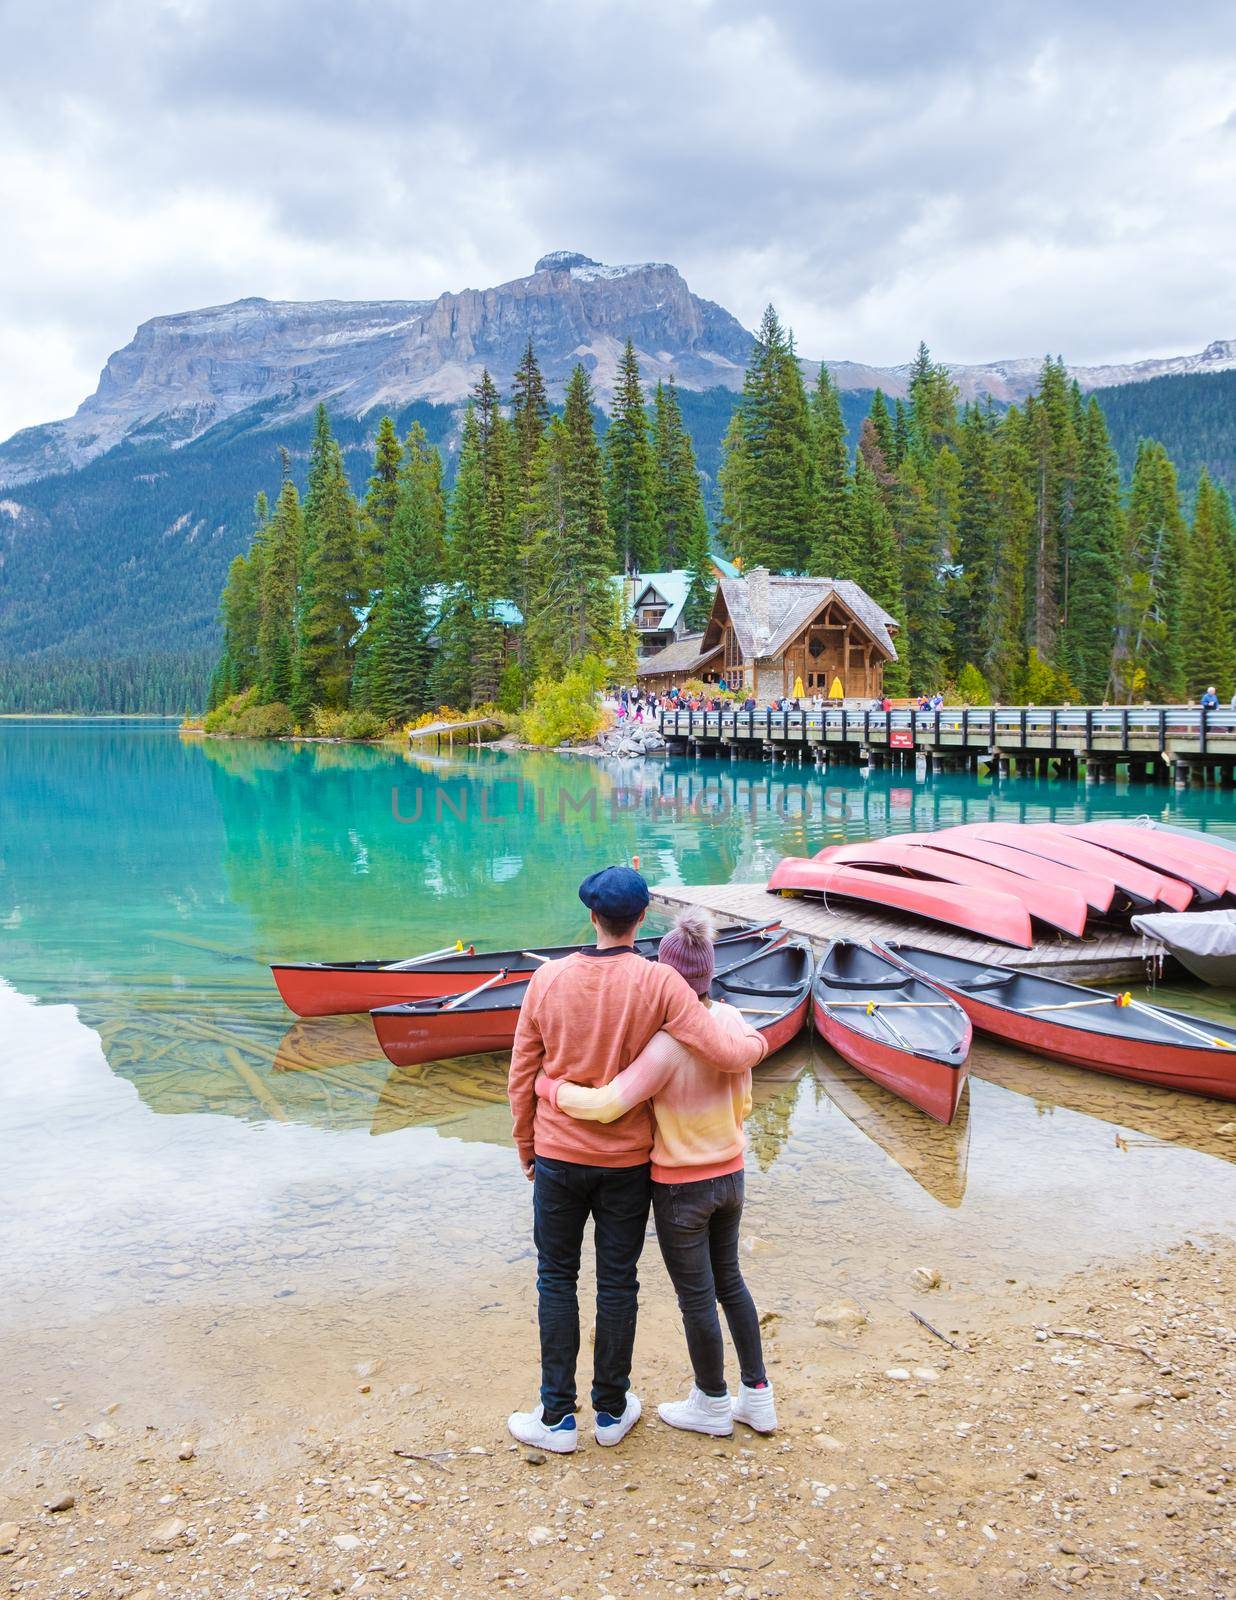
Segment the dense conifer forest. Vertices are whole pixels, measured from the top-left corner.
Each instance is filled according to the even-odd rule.
[[[1110,528],[1095,553],[1077,541],[1104,511],[1083,501],[1075,530],[1073,489],[1104,454],[1096,437],[1082,466],[1083,406],[1057,365],[1049,362],[1040,394],[1024,407],[958,409],[930,446],[917,445],[911,463],[898,454],[911,407],[864,393],[829,394],[798,379],[771,409],[753,393],[675,391],[679,419],[697,466],[702,502],[719,548],[744,555],[744,519],[808,516],[815,531],[770,548],[769,559],[813,567],[846,558],[873,592],[905,605],[910,637],[906,682],[957,676],[967,664],[982,672],[991,692],[1013,699],[1032,677],[1040,699],[1066,688],[1101,697],[1095,640],[1080,637],[1079,589],[1097,576],[1101,617],[1108,615]],[[175,710],[203,703],[219,630],[215,601],[236,551],[248,549],[254,490],[277,502],[284,474],[304,490],[317,420],[271,428],[250,411],[172,453],[164,440],[113,451],[81,470],[11,490],[27,516],[16,530],[0,515],[0,709]],[[1203,522],[1229,517],[1233,470],[1236,373],[1160,379],[1099,392],[1098,403],[1117,466],[1121,538],[1113,573],[1120,578],[1105,691],[1121,697],[1188,689],[1170,659],[1177,649],[1161,607],[1184,604],[1187,548],[1182,530],[1193,525],[1201,485]],[[1016,567],[1028,559],[1026,540],[1015,540],[988,571],[984,528],[971,503],[951,505],[950,472],[990,449],[1010,484],[1019,450],[1043,464],[1042,418],[1056,442],[1060,506],[1038,507],[1032,590]],[[416,426],[439,457],[444,506],[462,463],[459,415],[450,406],[415,403],[390,418],[399,448]],[[375,419],[334,417],[331,426],[352,498],[364,502],[373,465]],[[1173,466],[1180,526],[1153,536],[1142,527],[1151,488],[1165,457]],[[614,447],[637,486],[646,470],[629,388]],[[606,514],[618,531],[646,538],[638,499],[620,509],[606,496]],[[752,490],[742,487],[744,449],[759,451],[771,421],[770,456]],[[1011,582],[1020,596],[999,615],[978,606],[978,592]],[[808,488],[777,457],[811,454]],[[768,381],[770,357],[761,341],[747,386]],[[592,408],[598,447],[606,451],[611,416]],[[809,425],[803,433],[799,390],[804,390]],[[1174,495],[1160,483],[1157,503],[1170,504]],[[1069,392],[1066,426],[1058,390]],[[924,496],[937,517],[929,530]]]
[[[947,371],[921,346],[902,402],[875,392],[852,448],[841,400],[824,367],[808,393],[791,334],[768,308],[721,448],[717,540],[739,565],[854,579],[903,624],[888,687],[901,694],[957,686],[973,701],[1178,700],[1215,681],[1224,697],[1236,689],[1236,521],[1229,496],[1203,469],[1191,505],[1183,508],[1175,468],[1161,443],[1140,444],[1126,496],[1100,402],[1084,398],[1059,361],[1045,360],[1037,390],[1022,406],[961,405]],[[582,659],[603,662],[617,677],[629,674],[633,647],[610,574],[682,565],[691,572],[690,621],[702,624],[710,603],[712,542],[694,452],[673,383],[646,395],[630,341],[602,440],[586,371],[575,369],[561,414],[551,413],[531,343],[503,398],[486,371],[466,408],[454,485],[447,491],[441,455],[418,423],[401,440],[392,418],[383,418],[364,495],[353,494],[325,408],[318,408],[304,504],[289,473],[273,507],[259,495],[251,550],[233,562],[223,598],[224,648],[210,691],[214,707],[237,696],[252,732],[310,726],[315,713],[352,711],[391,726],[436,705],[521,707],[533,683],[557,680]]]

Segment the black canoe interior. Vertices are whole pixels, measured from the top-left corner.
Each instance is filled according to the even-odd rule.
[[[930,984],[899,968],[885,956],[855,942],[835,940],[820,961],[815,982],[816,1001],[837,1006],[828,1013],[834,1021],[852,1031],[894,1048],[907,1048],[920,1055],[958,1066],[964,1057],[968,1026],[963,1013],[953,1002],[941,1009],[940,1004],[948,999]],[[868,1015],[861,1004],[869,999],[884,1007],[891,1002],[913,1002],[888,1011],[882,1021],[880,1012]]]
[[[792,942],[777,947],[729,974],[723,971],[731,959],[742,959],[731,952],[718,951],[718,973],[710,989],[711,997],[741,1008],[770,1008],[767,1016],[750,1016],[747,1020],[757,1027],[767,1026],[774,1017],[787,1015],[800,1003],[808,991],[813,974],[814,956],[809,944]]]
[[[426,971],[438,974],[458,974],[465,978],[474,973],[480,975],[499,970],[530,973],[543,964],[537,955],[552,959],[564,958],[581,947],[577,944],[555,947],[536,947],[537,956],[523,950],[457,952],[423,961],[417,960],[401,968],[406,971]],[[401,969],[400,961],[393,959],[337,962],[276,962],[271,965],[279,970],[370,972]],[[717,944],[727,952],[724,960],[737,959],[756,950],[767,936],[744,931],[752,925],[746,924],[718,934]],[[636,939],[635,945],[637,952],[655,958],[661,935]]]
[[[718,944],[716,955],[719,976],[713,981],[713,995],[739,1007],[745,995],[772,1002],[775,1014],[784,1015],[804,994],[810,982],[812,962],[811,948],[805,944],[780,944],[751,960],[728,976],[725,969],[753,954],[769,940],[753,936],[727,944]],[[451,1006],[452,996],[411,1002],[376,1009],[375,1015],[437,1015],[449,1009],[467,1014],[519,1011],[530,980],[492,986]]]
[[[1111,992],[1022,972],[995,964],[974,962],[896,941],[888,941],[888,951],[933,982],[944,984],[956,993],[995,1008],[1024,1013],[1048,1023],[1090,1033],[1114,1035],[1185,1048],[1229,1050],[1192,1037],[1179,1028],[1133,1008],[1102,1004],[1066,1011],[1039,1011],[1031,1008],[1102,999]],[[1208,1036],[1236,1043],[1236,1028],[1213,1020],[1155,1006],[1166,1017],[1173,1017]]]

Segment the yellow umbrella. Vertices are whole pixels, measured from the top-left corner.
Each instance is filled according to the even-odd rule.
[[[829,690],[829,699],[840,699],[844,698],[844,690],[840,678],[835,675]]]
[[[805,692],[801,676],[797,676],[795,680],[792,693],[794,698],[800,699],[805,697]]]

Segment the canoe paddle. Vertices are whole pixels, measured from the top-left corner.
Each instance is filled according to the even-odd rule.
[[[381,971],[405,971],[427,962],[451,955],[468,953],[474,954],[474,947],[466,947],[458,939],[454,944],[434,951],[386,965]]]
[[[456,996],[441,1006],[440,1011],[450,1011],[504,979],[507,975],[507,969],[502,969],[480,984],[472,989]]]

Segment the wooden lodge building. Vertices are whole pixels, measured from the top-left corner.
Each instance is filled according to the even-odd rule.
[[[636,677],[643,688],[662,692],[693,679],[715,684],[723,679],[730,690],[745,689],[762,702],[793,693],[799,682],[806,697],[819,693],[828,698],[874,698],[882,693],[885,664],[896,659],[897,622],[858,585],[847,580],[775,575],[760,567],[744,575],[719,579],[710,618],[704,633],[683,636],[640,661]]]

